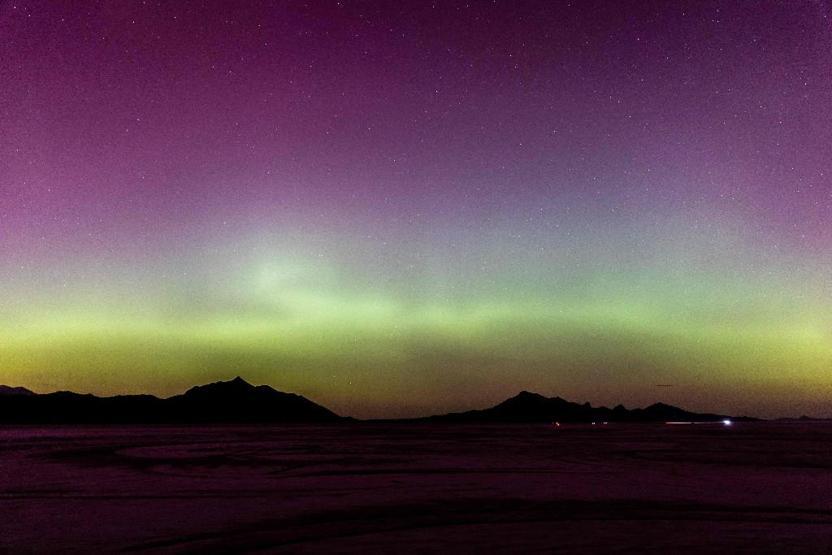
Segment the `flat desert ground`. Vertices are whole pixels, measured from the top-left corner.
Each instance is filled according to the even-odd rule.
[[[244,551],[324,553],[351,552],[657,552],[832,553],[832,425],[825,423],[759,423],[690,426],[646,425],[571,426],[523,425],[488,426],[354,423],[325,426],[105,427],[8,427],[0,429],[0,552],[215,552]]]

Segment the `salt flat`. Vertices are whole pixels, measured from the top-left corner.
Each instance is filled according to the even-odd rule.
[[[736,423],[732,426],[611,425],[607,426],[481,426],[352,423],[326,426],[258,427],[21,427],[0,429],[0,551],[113,551],[426,552],[545,551],[832,553],[832,425],[825,423]]]

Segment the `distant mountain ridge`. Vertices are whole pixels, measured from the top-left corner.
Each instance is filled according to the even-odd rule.
[[[522,390],[520,393],[490,408],[428,417],[424,420],[440,422],[503,423],[522,423],[559,422],[563,423],[618,422],[666,422],[670,421],[691,422],[716,422],[726,420],[755,420],[747,417],[732,417],[719,414],[690,412],[680,408],[662,403],[656,403],[645,408],[627,409],[621,404],[611,409],[606,407],[594,407],[589,403],[580,404],[571,402],[558,397],[548,398],[542,395]]]
[[[33,395],[35,393],[23,387],[15,387],[3,385],[0,385],[0,395]]]
[[[37,423],[41,424],[98,423],[247,423],[332,422],[346,420],[328,409],[299,395],[281,392],[265,385],[254,386],[239,377],[232,380],[193,387],[183,394],[164,399],[149,395],[123,395],[106,397],[63,391],[45,394],[36,394],[24,388],[0,387],[0,423]]]
[[[194,386],[182,394],[163,399],[150,395],[122,395],[106,397],[62,391],[40,395],[22,387],[0,386],[0,423],[39,424],[105,424],[134,423],[138,424],[239,423],[323,423],[354,420],[348,417],[342,417],[300,395],[278,391],[267,385],[254,386],[238,376],[232,380]],[[612,408],[594,407],[589,403],[578,404],[556,397],[549,398],[536,393],[524,391],[490,408],[418,418],[397,420],[403,422],[477,423],[561,423],[646,422],[716,422],[724,420],[756,420],[748,417],[731,417],[719,414],[690,412],[674,406],[657,403],[644,408],[628,409],[621,405]]]

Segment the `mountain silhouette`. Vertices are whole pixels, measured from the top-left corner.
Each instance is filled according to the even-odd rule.
[[[198,421],[227,421],[227,415],[234,415],[235,421],[246,422],[267,422],[271,421],[286,422],[296,421],[317,422],[337,420],[341,418],[331,411],[299,395],[281,392],[265,385],[253,386],[238,376],[229,382],[217,382],[191,388],[182,395],[172,397],[167,400],[179,415],[198,415]]]
[[[720,421],[733,418],[728,416],[708,413],[696,413],[661,403],[657,403],[643,409],[627,409],[621,404],[612,409],[605,407],[593,407],[588,403],[579,404],[565,400],[559,397],[549,398],[539,394],[526,391],[522,392],[490,408],[428,417],[426,420],[444,422],[499,423],[525,423],[560,422],[564,423],[617,422],[665,422],[670,421],[703,422]],[[750,420],[746,416],[735,420]]]
[[[24,389],[20,391],[3,386],[4,395],[0,399],[0,423],[36,423],[47,424],[80,423],[277,423],[304,422],[331,422],[346,420],[333,412],[299,395],[280,392],[268,386],[255,386],[238,377],[232,380],[193,387],[183,394],[164,399],[149,395],[123,395],[106,397],[63,391],[46,394],[36,394]]]
[[[34,395],[33,392],[23,387],[15,387],[3,385],[0,385],[0,395]]]
[[[193,387],[182,394],[163,399],[150,395],[122,395],[107,397],[63,391],[38,395],[22,387],[0,386],[0,423],[43,424],[196,423],[321,423],[351,420],[296,394],[280,392],[266,385],[254,386],[238,376],[233,379]],[[400,421],[460,423],[546,423],[663,422],[672,421],[695,422],[714,422],[727,419],[740,420],[755,420],[747,417],[734,418],[718,414],[690,412],[674,406],[657,403],[644,408],[628,409],[621,405],[612,408],[592,406],[588,403],[579,404],[557,397],[549,398],[533,392],[524,391],[490,408],[411,419]]]

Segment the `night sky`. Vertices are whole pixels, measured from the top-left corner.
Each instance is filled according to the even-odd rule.
[[[46,2],[0,1],[0,382],[45,391],[177,393],[192,385],[236,376],[306,395],[340,413],[360,417],[419,415],[487,406],[526,389],[579,401],[633,406],[662,401],[694,409],[769,416],[832,413],[832,7],[826,2],[413,2]]]

